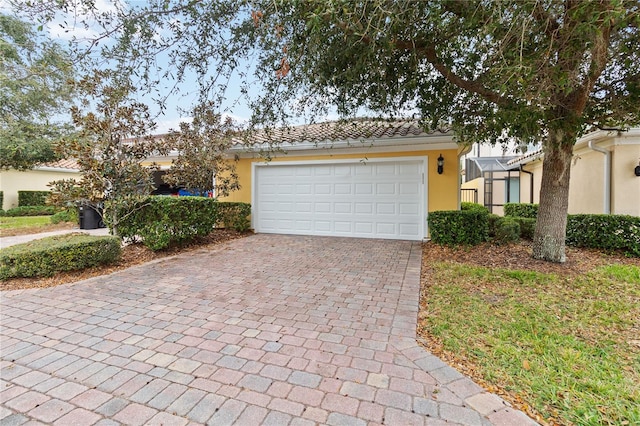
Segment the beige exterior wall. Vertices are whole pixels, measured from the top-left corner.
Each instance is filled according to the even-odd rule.
[[[477,190],[477,204],[483,204],[484,196],[484,178],[480,177],[463,183],[461,185],[461,189],[473,189]]]
[[[601,153],[591,150],[585,151],[574,154],[571,171],[569,190],[569,199],[568,214],[582,213],[589,214],[600,214],[604,212],[604,173],[605,155]]]
[[[574,150],[574,155],[571,170],[568,213],[573,214],[579,213],[592,214],[600,214],[605,213],[605,164],[606,158],[605,154],[595,151],[589,147],[588,142],[592,141],[597,148],[604,149],[611,153],[611,162],[610,175],[611,183],[610,206],[612,214],[620,214],[640,216],[640,177],[635,176],[634,170],[640,160],[640,129],[633,129],[620,135],[599,132],[594,135],[587,135],[578,141]],[[523,165],[523,169],[533,173],[534,187],[533,203],[539,203],[542,172],[542,159],[537,159]],[[530,175],[521,173],[521,202],[528,202],[530,191]]]
[[[640,177],[636,176],[634,172],[635,167],[639,165],[640,157],[640,136],[634,144],[617,145],[612,157],[612,198],[611,203],[612,213],[629,215],[640,216]]]
[[[79,179],[79,172],[66,169],[36,169],[27,171],[6,170],[0,171],[0,190],[3,191],[3,204],[2,208],[5,210],[18,206],[18,191],[27,190],[42,191],[46,191],[50,189],[47,185],[52,181],[72,178]]]

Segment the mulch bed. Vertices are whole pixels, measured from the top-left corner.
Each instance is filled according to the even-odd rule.
[[[217,245],[248,235],[247,233],[241,233],[231,230],[220,229],[215,231],[208,236],[199,238],[187,245],[154,252],[140,243],[131,244],[124,246],[121,259],[116,263],[110,265],[100,266],[78,271],[61,272],[52,277],[16,278],[0,282],[0,291],[51,287],[75,282],[98,276],[105,275],[137,265],[151,261],[201,249],[205,249]]]

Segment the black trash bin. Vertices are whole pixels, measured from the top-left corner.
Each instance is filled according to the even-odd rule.
[[[80,229],[85,229],[85,230],[102,228],[105,227],[101,216],[101,212],[99,212],[97,207],[89,205],[80,205],[79,208],[79,215]]]

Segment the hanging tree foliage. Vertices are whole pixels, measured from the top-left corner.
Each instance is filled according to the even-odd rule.
[[[322,0],[296,1],[243,1],[239,0],[183,1],[151,0],[145,6],[118,7],[102,14],[94,10],[99,22],[113,23],[102,34],[116,38],[117,42],[102,49],[101,54],[120,61],[122,72],[134,71],[150,84],[171,77],[179,82],[196,74],[202,98],[218,103],[223,97],[231,75],[240,77],[240,93],[251,97],[255,123],[276,124],[305,113],[310,120],[335,107],[343,115],[354,114],[362,108],[388,115],[407,110],[418,110],[426,127],[449,124],[460,142],[502,143],[511,140],[543,144],[544,157],[540,204],[533,251],[534,257],[559,262],[566,260],[564,246],[572,150],[577,138],[592,129],[621,129],[640,124],[640,6],[636,0],[504,0],[372,1]],[[168,55],[166,71],[156,80],[157,54]]]

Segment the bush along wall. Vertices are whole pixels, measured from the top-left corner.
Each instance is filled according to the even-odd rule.
[[[217,202],[217,207],[218,215],[216,223],[216,228],[229,228],[241,232],[249,230],[251,224],[249,218],[251,214],[251,205],[247,203],[235,202]]]
[[[566,244],[571,246],[593,248],[608,250],[621,250],[628,256],[640,257],[640,217],[624,215],[586,214],[568,215]]]
[[[46,199],[50,192],[51,191],[18,191],[18,207],[25,206],[42,206],[46,205]]]
[[[438,244],[445,245],[474,245],[479,244],[487,240],[488,236],[488,211],[473,210],[437,211],[429,213],[428,219],[428,223],[432,241]]]
[[[68,234],[44,238],[26,243],[8,247],[0,251],[0,281],[15,277],[50,276],[60,271],[79,270],[98,265],[113,263],[121,257],[121,243],[119,238],[108,236],[92,236],[84,234]]]
[[[199,236],[205,236],[212,232],[215,227],[222,222],[226,225],[242,231],[247,230],[249,226],[248,217],[250,213],[250,205],[243,203],[223,203],[207,197],[170,197],[155,196],[145,198],[128,211],[121,211],[118,217],[122,217],[117,229],[120,236],[126,239],[132,239],[139,237],[145,245],[153,250],[159,250],[189,242]],[[106,212],[105,217],[109,217],[110,213]]]
[[[54,215],[57,211],[56,207],[52,206],[23,206],[21,207],[17,207],[3,211],[2,216],[14,217],[25,216],[39,216]]]
[[[538,211],[538,204],[522,203],[506,203],[504,206],[504,215],[510,217],[516,217],[529,218],[536,219]]]

